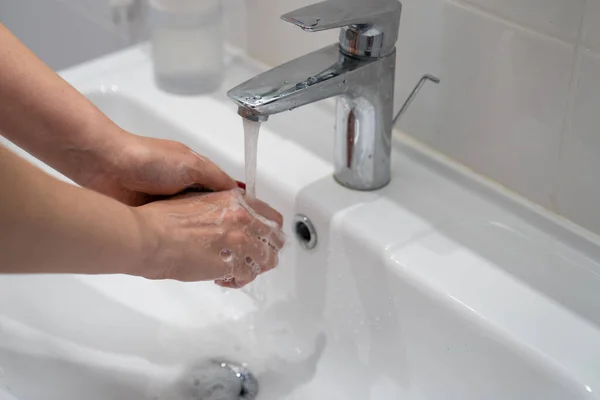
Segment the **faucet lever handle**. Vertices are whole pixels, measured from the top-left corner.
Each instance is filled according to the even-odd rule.
[[[285,14],[281,17],[285,21],[291,23],[308,32],[315,32],[337,28],[341,28],[340,39],[340,46],[342,50],[351,55],[363,57],[383,57],[393,53],[398,36],[402,5],[398,0],[327,0]]]

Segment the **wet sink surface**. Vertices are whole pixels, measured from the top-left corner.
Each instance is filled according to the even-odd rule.
[[[180,380],[198,361],[218,359],[247,364],[262,385],[258,400],[363,399],[463,400],[488,399],[595,399],[600,388],[600,292],[598,253],[583,251],[564,230],[546,230],[462,182],[457,181],[402,146],[395,147],[393,184],[375,193],[352,192],[336,184],[331,177],[331,133],[333,117],[325,106],[315,106],[272,118],[260,137],[258,195],[283,213],[289,228],[296,213],[307,215],[314,223],[319,239],[315,251],[302,250],[288,228],[289,244],[282,255],[280,266],[243,291],[226,290],[209,283],[154,282],[123,276],[0,276],[0,381],[22,400],[137,399],[178,400]],[[66,72],[64,76],[122,127],[142,135],[179,140],[214,160],[237,179],[242,177],[243,143],[240,120],[223,94],[194,98],[165,95],[154,88],[147,54],[143,48],[135,48]],[[257,72],[239,63],[234,69],[229,87]]]

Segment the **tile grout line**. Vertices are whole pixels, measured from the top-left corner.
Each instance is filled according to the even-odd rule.
[[[565,114],[563,120],[557,155],[556,156],[556,163],[554,169],[554,176],[550,201],[553,211],[559,213],[558,200],[558,195],[560,187],[559,171],[561,162],[563,155],[563,148],[566,135],[571,133],[573,118],[575,107],[575,98],[577,89],[579,86],[579,73],[581,65],[581,56],[586,47],[582,44],[585,27],[585,11],[589,0],[584,0],[580,21],[580,25],[572,63],[569,84],[567,101],[565,105]]]
[[[484,15],[489,18],[502,22],[512,27],[536,36],[541,36],[547,39],[549,39],[571,46],[575,46],[577,43],[572,43],[555,35],[541,31],[517,21],[509,17],[496,13],[476,4],[474,4],[466,0],[447,0],[447,2],[454,5],[471,11],[480,14]]]

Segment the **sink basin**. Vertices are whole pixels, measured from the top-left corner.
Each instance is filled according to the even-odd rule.
[[[246,289],[236,291],[220,288],[210,283],[155,282],[126,276],[0,276],[0,388],[22,400],[138,400],[188,400],[180,394],[193,365],[206,360],[245,363],[260,381],[259,400],[330,399],[356,400],[599,399],[600,383],[600,258],[597,244],[549,216],[530,211],[432,159],[407,141],[395,142],[393,183],[378,192],[353,192],[334,183],[330,161],[332,112],[326,103],[273,117],[260,134],[258,195],[284,214],[288,239],[279,268],[264,275]],[[62,75],[123,128],[139,134],[181,141],[218,163],[237,179],[243,179],[243,139],[236,111],[222,93],[192,99],[160,93],[152,83],[150,62],[144,45],[65,71]],[[304,250],[294,237],[291,224],[296,213],[310,217],[319,238],[315,250]],[[230,68],[228,87],[255,74],[258,68],[242,60]],[[10,147],[60,178],[60,175],[8,143]]]

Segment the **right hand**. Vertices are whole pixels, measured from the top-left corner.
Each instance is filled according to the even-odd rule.
[[[253,281],[257,275],[274,268],[278,262],[278,253],[284,244],[284,235],[281,230],[283,219],[281,215],[266,204],[256,199],[244,198],[240,189],[213,193],[192,193],[179,196],[167,200],[150,203],[134,209],[140,219],[146,246],[149,250],[140,271],[133,273],[151,279],[172,279],[182,281],[199,281],[214,280],[218,285],[234,288],[240,288]]]

